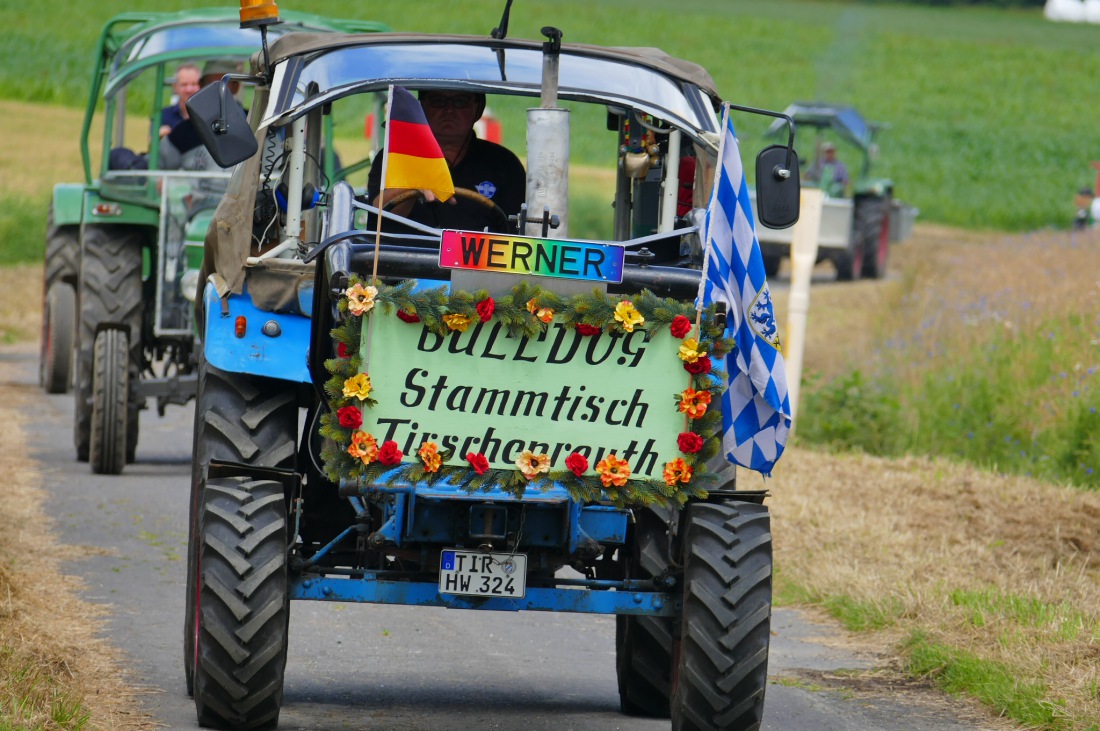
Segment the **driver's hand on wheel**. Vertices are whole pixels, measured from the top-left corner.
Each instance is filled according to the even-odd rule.
[[[414,189],[401,188],[385,189],[382,194],[376,197],[375,201],[375,205],[380,208],[384,208],[388,202]],[[415,197],[395,206],[392,210],[393,213],[403,216],[408,215],[417,200]],[[419,189],[421,199],[428,203],[435,202],[437,198],[433,191],[429,189]],[[454,196],[445,202],[452,205],[457,204],[457,199]]]

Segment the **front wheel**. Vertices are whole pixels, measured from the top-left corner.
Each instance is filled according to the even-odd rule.
[[[731,502],[714,504],[696,503],[688,507],[684,540],[684,604],[673,674],[672,731],[755,731],[761,726],[767,677],[772,591],[772,551],[768,507],[753,503]]]
[[[241,477],[209,479],[202,494],[197,538],[199,542],[196,570],[187,580],[194,583],[197,662],[194,668],[194,697],[199,725],[222,729],[275,729],[282,704],[288,630],[287,511],[281,483],[269,480],[252,480]]]
[[[124,331],[117,329],[104,329],[96,335],[94,344],[92,384],[93,399],[91,414],[89,459],[93,472],[100,474],[120,474],[126,462],[127,448],[129,387],[130,383],[128,337]]]

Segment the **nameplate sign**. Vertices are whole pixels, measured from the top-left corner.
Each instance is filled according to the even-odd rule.
[[[447,230],[442,235],[439,264],[444,268],[541,276],[562,279],[617,283],[622,281],[625,250],[622,246],[604,242],[524,237],[504,234]]]

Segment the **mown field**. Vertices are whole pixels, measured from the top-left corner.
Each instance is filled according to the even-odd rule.
[[[1074,192],[1095,180],[1087,162],[1100,158],[1100,124],[1096,123],[1096,79],[1100,77],[1100,25],[1049,23],[1039,12],[797,0],[686,0],[672,4],[651,0],[605,0],[598,2],[531,0],[514,5],[509,35],[537,39],[542,25],[562,27],[567,41],[620,45],[653,45],[709,68],[725,98],[741,104],[779,109],[796,100],[820,100],[851,104],[872,120],[890,125],[882,134],[878,170],[896,181],[898,196],[920,207],[922,220],[972,228],[1027,230],[1070,224]],[[7,30],[0,51],[0,98],[82,108],[86,100],[90,58],[101,24],[117,12],[137,10],[176,10],[194,6],[182,0],[129,1],[106,0],[81,8],[81,23],[56,23],[72,9],[68,0],[0,4],[0,24]],[[404,2],[351,4],[332,0],[314,0],[308,3],[283,2],[281,6],[326,15],[376,19],[402,30],[488,34],[498,23],[504,3],[481,0],[425,0],[416,4],[415,20]],[[754,147],[766,123],[749,115],[736,120],[747,148]],[[75,131],[49,143],[77,155]],[[0,219],[0,233],[22,231],[31,220],[21,217],[17,225]],[[505,130],[507,143],[522,148],[522,128]],[[574,155],[585,160],[610,152],[585,149],[582,140]],[[5,132],[17,128],[22,120],[7,115],[0,123]],[[35,195],[20,196],[22,206],[43,206]]]

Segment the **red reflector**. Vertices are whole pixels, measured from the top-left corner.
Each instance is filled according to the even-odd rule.
[[[110,203],[97,203],[93,208],[94,215],[109,215],[114,216],[121,215],[122,211],[120,206],[118,204]]]
[[[235,319],[235,334],[237,338],[242,338],[245,336],[247,328],[247,320],[245,316],[241,315]]]

